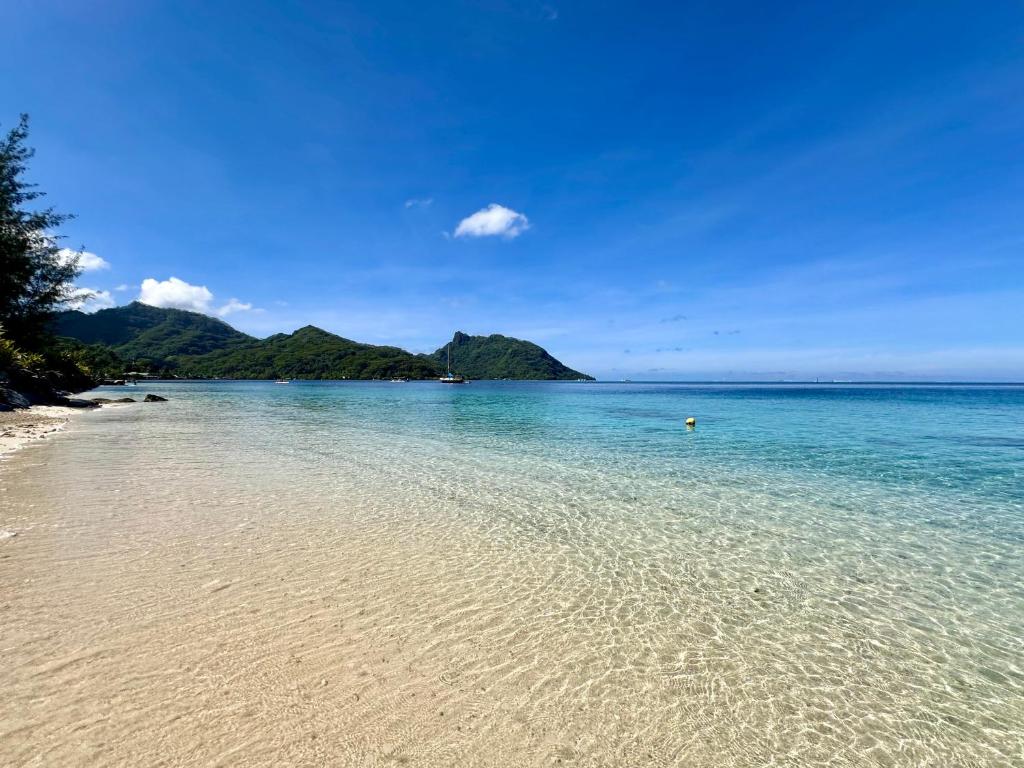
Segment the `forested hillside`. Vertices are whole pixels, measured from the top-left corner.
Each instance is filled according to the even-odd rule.
[[[588,375],[569,368],[534,343],[497,334],[486,336],[472,336],[456,331],[450,346],[453,372],[475,379],[531,379],[562,380],[591,379]],[[442,368],[447,367],[449,346],[445,345],[430,356]]]
[[[358,343],[309,325],[290,334],[278,334],[261,340],[240,332],[217,318],[178,309],[158,308],[135,302],[125,306],[102,310],[92,314],[70,311],[58,315],[53,328],[67,349],[88,360],[105,375],[114,376],[128,368],[184,377],[260,379],[288,378],[303,379],[366,379],[404,377],[418,379],[436,378],[445,369],[447,346],[430,355],[415,355],[399,348]],[[562,364],[535,343],[503,336],[471,336],[458,332],[452,342],[455,371],[474,379],[580,379],[589,377]]]

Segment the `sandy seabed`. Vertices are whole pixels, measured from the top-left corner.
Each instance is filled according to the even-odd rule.
[[[593,703],[564,710],[563,696],[577,666],[559,641],[562,619],[553,615],[509,625],[500,572],[475,576],[464,593],[451,586],[465,571],[457,546],[413,525],[396,538],[361,516],[297,516],[278,495],[175,486],[187,473],[133,466],[129,450],[108,457],[73,428],[56,440],[27,442],[66,425],[69,412],[18,413],[19,450],[0,470],[0,657],[0,764],[7,766],[363,765],[629,765],[641,749],[648,764],[674,764],[639,713],[602,698],[602,680],[585,681]],[[521,574],[535,591],[555,575]],[[104,429],[92,423],[92,438]]]
[[[602,472],[513,453],[495,458],[324,425],[318,416],[267,430],[264,415],[192,411],[179,400],[151,408],[133,405],[73,416],[66,429],[6,456],[0,468],[0,766],[810,766],[1003,766],[1024,755],[1012,652],[1020,640],[1001,629],[980,633],[967,613],[973,603],[952,601],[942,623],[932,621],[935,591],[956,586],[920,577],[937,548],[896,565],[822,549],[845,530],[836,514],[821,518],[838,533],[811,540],[759,512],[756,530],[727,517],[759,497],[742,487],[724,495],[718,508],[693,505],[684,516],[644,484],[621,489]],[[998,606],[1018,604],[1011,584],[991,587]]]

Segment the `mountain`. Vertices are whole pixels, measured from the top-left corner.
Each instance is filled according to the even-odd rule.
[[[193,356],[240,346],[258,341],[220,320],[198,313],[175,309],[163,309],[136,302],[127,305],[101,310],[93,314],[71,311],[61,313],[57,316],[54,331],[59,336],[73,338],[88,344],[104,344],[129,363],[136,359],[157,367],[172,365],[176,357],[187,355]]]
[[[452,371],[472,379],[495,379],[592,380],[591,376],[569,368],[534,343],[497,334],[486,336],[472,336],[456,331],[451,343]],[[428,359],[435,360],[441,369],[447,366],[448,344],[431,354]]]
[[[183,356],[176,361],[190,376],[257,379],[280,378],[309,379],[365,379],[403,377],[420,379],[438,377],[439,369],[433,361],[394,347],[363,344],[340,337],[313,326],[307,326],[289,334],[279,334],[241,346],[216,351],[200,356]]]
[[[58,314],[53,328],[68,349],[103,375],[117,376],[127,368],[156,371],[185,377],[261,379],[285,378],[310,379],[436,378],[445,369],[445,347],[430,355],[415,355],[396,347],[362,344],[309,325],[290,334],[277,334],[261,340],[243,333],[220,320],[195,312],[155,307],[135,302],[128,305],[102,310],[90,315],[75,310]],[[458,331],[453,338],[453,356],[458,373],[477,379],[577,379],[590,377],[566,367],[540,347],[529,342],[498,335],[472,337]]]

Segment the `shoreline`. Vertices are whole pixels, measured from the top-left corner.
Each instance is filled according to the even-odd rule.
[[[48,435],[60,432],[66,427],[72,415],[83,410],[65,406],[35,405],[25,409],[0,412],[0,457],[4,457]]]
[[[69,397],[70,401],[80,403],[76,405],[56,405],[38,404],[9,411],[0,411],[0,460],[48,435],[58,433],[65,429],[73,416],[86,412],[95,411],[108,406],[119,406],[129,404],[111,398],[95,397],[85,397],[96,392],[96,388]],[[132,400],[140,404],[145,400]],[[82,401],[90,401],[91,405]]]

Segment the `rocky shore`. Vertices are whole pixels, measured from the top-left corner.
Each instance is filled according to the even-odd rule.
[[[7,412],[32,406],[61,406],[71,408],[97,408],[97,404],[89,400],[73,397],[69,393],[86,391],[97,386],[98,381],[82,374],[70,375],[66,372],[52,371],[41,373],[15,367],[0,371],[0,412]]]
[[[62,430],[72,415],[85,409],[92,409],[107,405],[120,405],[140,402],[144,403],[165,402],[166,398],[148,393],[141,401],[131,397],[113,398],[98,397],[90,398],[69,397],[61,395],[54,398],[60,405],[32,404],[18,393],[0,388],[0,455],[19,449],[29,442]]]
[[[78,391],[95,386],[95,382],[83,377],[72,379],[56,373],[47,375],[16,368],[0,371],[0,455],[16,450],[31,441],[63,429],[70,415],[81,409],[96,408],[100,405],[90,400],[70,396],[67,390]]]

